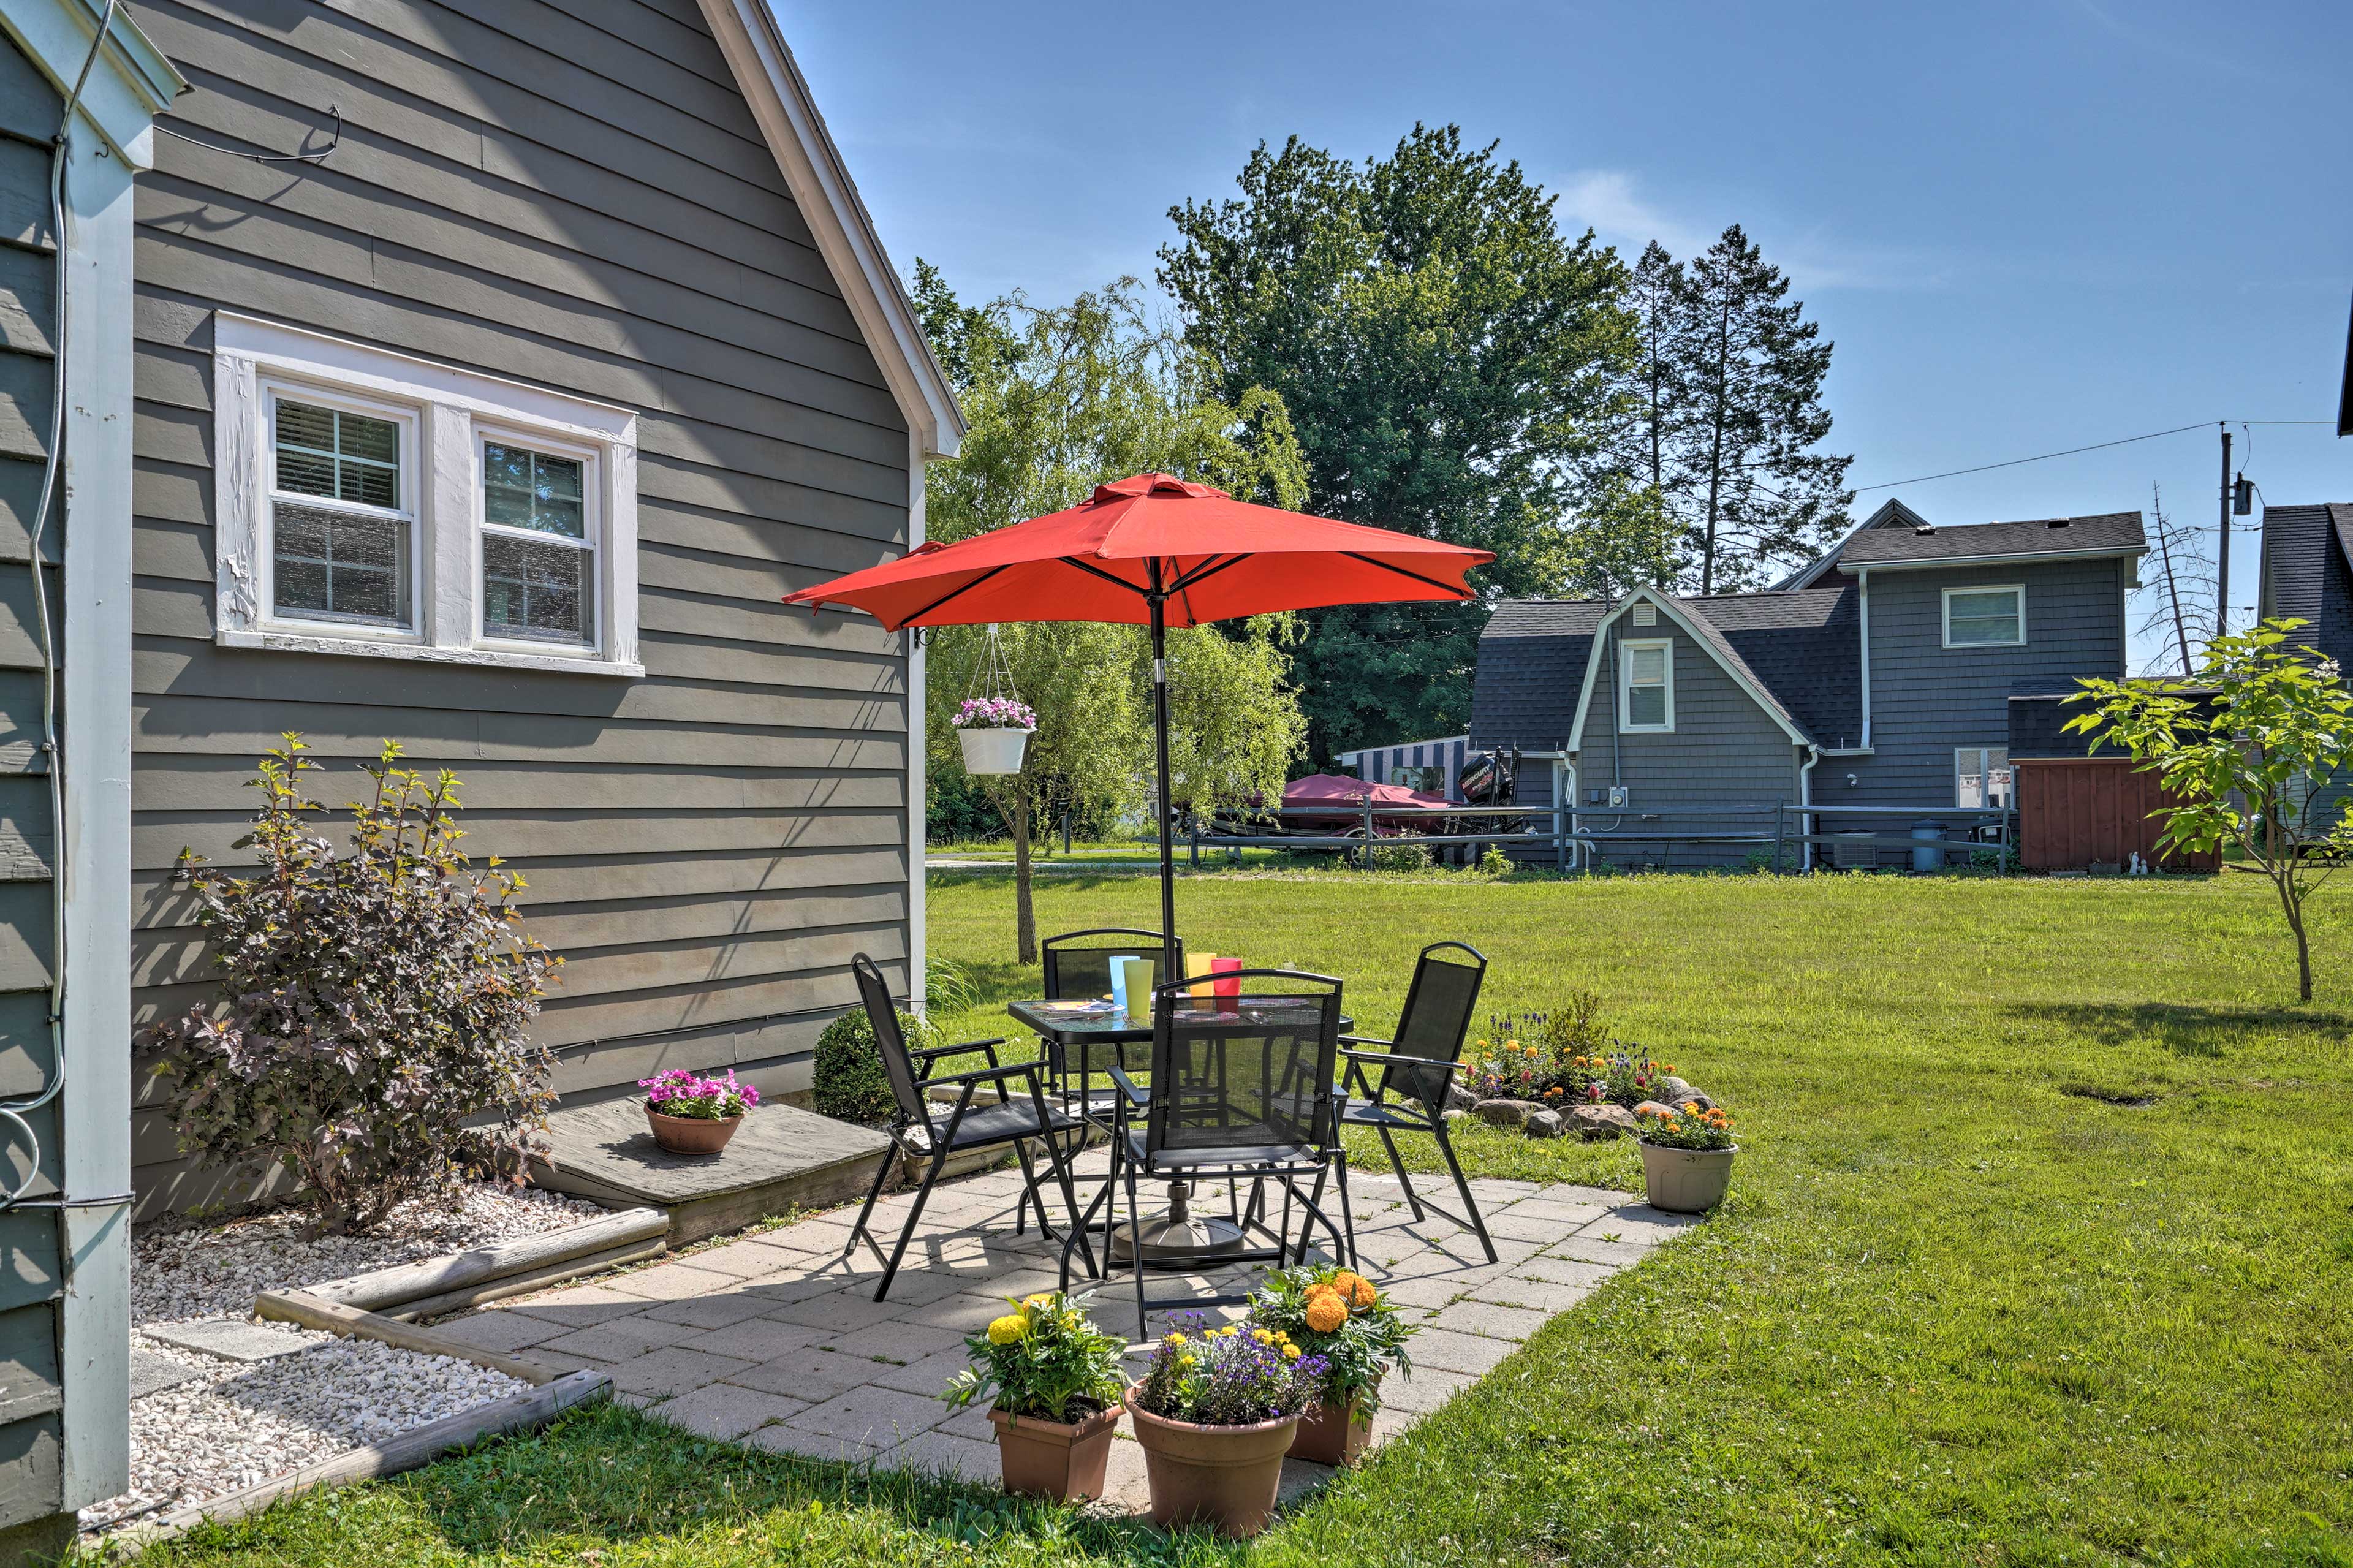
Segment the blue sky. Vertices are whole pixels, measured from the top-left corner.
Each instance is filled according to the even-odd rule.
[[[1425,3],[957,5],[891,0],[840,5],[776,0],[784,27],[899,267],[932,259],[971,297],[1021,288],[1051,300],[1129,271],[1149,279],[1174,202],[1226,195],[1251,146],[1293,134],[1353,158],[1387,151],[1418,118],[1493,140],[1559,197],[1561,218],[1633,255],[1652,237],[1684,256],[1737,220],[1780,266],[1838,347],[1827,395],[1859,487],[2215,419],[2334,419],[2353,279],[2353,147],[2343,96],[2353,49],[2353,6],[2318,2],[2215,8],[2167,0],[2057,0],[2031,5]],[[2145,508],[2156,481],[2176,516],[2213,520],[2218,457],[2211,431],[1862,496],[1861,509],[1891,493],[1947,524]],[[2273,502],[2353,499],[2353,446],[2330,426],[2258,426],[2247,470]],[[2234,603],[2252,605],[2253,535],[2234,553]]]

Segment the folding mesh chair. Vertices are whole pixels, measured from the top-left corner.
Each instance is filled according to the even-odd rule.
[[[877,965],[863,952],[854,955],[851,964],[898,1112],[888,1131],[893,1146],[886,1151],[843,1252],[846,1258],[863,1238],[885,1267],[874,1300],[884,1300],[931,1192],[952,1154],[1011,1143],[1022,1171],[1026,1192],[1017,1210],[1016,1232],[1023,1228],[1029,1205],[1036,1205],[1042,1236],[1053,1237],[1028,1146],[1033,1140],[1044,1148],[1092,1278],[1096,1272],[1091,1248],[1086,1248],[1078,1204],[1058,1138],[1080,1128],[1078,1118],[1048,1100],[1042,1060],[996,1066],[997,1039],[920,1049],[906,1047],[892,996]],[[868,1228],[868,1221],[900,1152],[928,1163],[895,1245],[886,1257]],[[992,1066],[961,1074],[933,1078],[932,1065],[939,1057],[977,1049],[987,1052]],[[961,1089],[952,1110],[943,1116],[925,1089],[945,1085]],[[975,1092],[983,1083],[999,1086],[1000,1100],[976,1108]]]
[[[1164,961],[1162,933],[1131,928],[1098,928],[1049,937],[1039,943],[1045,1001],[1092,999],[1112,992],[1111,960],[1118,955],[1149,957],[1157,972]],[[1148,1047],[1140,1044],[1091,1043],[1070,1051],[1050,1040],[1042,1043],[1061,1103],[1108,1124],[1115,1120],[1114,1091],[1108,1086],[1096,1089],[1092,1082],[1113,1061],[1134,1073],[1148,1059]],[[1178,974],[1157,974],[1163,984],[1179,977],[1183,967],[1183,943],[1174,943]]]
[[[1488,961],[1468,944],[1449,940],[1422,949],[1393,1041],[1350,1035],[1339,1053],[1347,1062],[1342,1124],[1373,1128],[1382,1140],[1417,1223],[1423,1218],[1425,1206],[1476,1233],[1491,1264],[1498,1257],[1451,1144],[1443,1115],[1449,1085],[1464,1065],[1461,1058]],[[1416,1192],[1400,1160],[1393,1136],[1399,1131],[1431,1134],[1460,1194],[1465,1213],[1460,1217],[1424,1201]],[[1466,956],[1468,961],[1442,955],[1449,949]],[[1355,1047],[1383,1046],[1378,1053]]]
[[[1239,994],[1228,997],[1194,998],[1183,978],[1155,987],[1149,1089],[1114,1061],[1104,1068],[1118,1092],[1110,1178],[1086,1215],[1089,1226],[1100,1209],[1107,1253],[1120,1218],[1118,1195],[1124,1194],[1129,1221],[1140,1220],[1139,1182],[1210,1179],[1281,1183],[1285,1198],[1281,1226],[1255,1225],[1237,1212],[1234,1219],[1264,1237],[1264,1244],[1205,1257],[1202,1266],[1294,1261],[1288,1232],[1294,1201],[1307,1211],[1297,1258],[1317,1221],[1340,1243],[1343,1226],[1323,1211],[1324,1190],[1338,1140],[1335,1087],[1342,982],[1326,976],[1263,969],[1229,974]],[[1140,1337],[1152,1310],[1244,1302],[1247,1292],[1153,1299],[1145,1289],[1145,1262],[1134,1263]],[[1061,1270],[1067,1287],[1072,1253],[1084,1240],[1076,1233],[1064,1243]],[[1313,1176],[1313,1187],[1303,1194],[1297,1180]]]

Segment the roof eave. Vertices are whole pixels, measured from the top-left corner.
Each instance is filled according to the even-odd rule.
[[[1839,569],[1842,574],[1970,566],[2023,564],[2057,561],[2132,557],[2137,558],[2147,554],[2149,547],[2145,543],[2134,546],[2116,546],[2069,551],[2032,552],[1927,558],[1902,558],[1881,560],[1840,561]]]
[[[176,97],[189,89],[189,84],[138,26],[125,7],[115,9],[100,61],[106,69],[91,68],[77,108],[129,168],[140,172],[152,167],[153,117],[166,110]],[[62,95],[71,89],[107,11],[102,0],[37,0],[26,4],[0,4],[0,27]]]
[[[703,15],[867,342],[926,457],[955,457],[965,428],[965,416],[833,140],[765,0],[697,0]]]

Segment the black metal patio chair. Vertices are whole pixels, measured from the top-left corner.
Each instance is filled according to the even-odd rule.
[[[1033,1140],[1044,1149],[1092,1277],[1097,1274],[1060,1140],[1081,1126],[1077,1116],[1049,1101],[1044,1084],[1045,1062],[1035,1060],[997,1066],[995,1050],[1002,1038],[924,1048],[906,1046],[893,999],[878,966],[862,952],[850,961],[898,1113],[888,1130],[893,1146],[886,1151],[842,1255],[847,1258],[863,1238],[885,1267],[874,1300],[884,1300],[933,1188],[952,1155],[1011,1143],[1024,1176],[1024,1193],[1016,1211],[1016,1232],[1023,1230],[1028,1206],[1036,1205],[1041,1235],[1054,1238],[1028,1147]],[[895,1245],[887,1258],[868,1228],[869,1219],[900,1152],[928,1163]],[[990,1067],[934,1078],[933,1065],[943,1056],[983,1050]],[[944,1086],[957,1086],[959,1096],[944,1116],[925,1089]],[[998,1086],[998,1102],[975,1107],[975,1091],[984,1084]],[[1026,1079],[1027,1100],[1017,1097]]]
[[[1443,1115],[1450,1084],[1464,1065],[1461,1058],[1488,963],[1483,955],[1464,942],[1448,941],[1422,949],[1393,1040],[1345,1036],[1340,1056],[1347,1062],[1341,1124],[1373,1128],[1380,1137],[1417,1223],[1427,1207],[1476,1233],[1491,1264],[1498,1256],[1451,1144]],[[1417,1194],[1398,1155],[1394,1135],[1400,1131],[1430,1134],[1464,1204],[1464,1215],[1454,1215]],[[1468,962],[1440,955],[1448,949],[1467,955]],[[1381,1046],[1381,1052],[1356,1048]]]
[[[1097,928],[1048,937],[1039,943],[1043,999],[1050,1001],[1092,999],[1112,992],[1111,960],[1119,955],[1143,956],[1154,961],[1156,974],[1163,964],[1163,938],[1160,932],[1131,928]],[[1092,1082],[1113,1061],[1134,1073],[1148,1057],[1148,1047],[1139,1044],[1092,1043],[1072,1053],[1044,1040],[1043,1052],[1050,1065],[1058,1096],[1067,1107],[1096,1113],[1105,1124],[1115,1120],[1114,1092],[1108,1085],[1095,1089]],[[1162,984],[1179,977],[1183,964],[1183,942],[1174,943],[1178,974],[1157,974]]]
[[[1296,1260],[1304,1260],[1307,1241],[1318,1221],[1343,1246],[1344,1226],[1323,1210],[1324,1193],[1337,1146],[1336,1064],[1343,983],[1334,978],[1284,970],[1244,970],[1220,977],[1236,983],[1237,995],[1197,999],[1183,977],[1155,987],[1149,1092],[1116,1061],[1104,1068],[1118,1091],[1109,1178],[1084,1217],[1090,1227],[1100,1210],[1108,1268],[1124,1193],[1129,1223],[1143,1221],[1138,1183],[1212,1179],[1281,1184],[1285,1197],[1281,1225],[1254,1224],[1258,1204],[1232,1217],[1244,1227],[1243,1247],[1202,1258],[1198,1267],[1295,1260],[1289,1232],[1293,1203],[1306,1210]],[[1241,1303],[1247,1292],[1155,1298],[1145,1289],[1146,1260],[1133,1258],[1140,1337],[1152,1310]],[[1067,1289],[1073,1255],[1086,1238],[1075,1230],[1062,1247],[1062,1277]],[[1253,1229],[1266,1239],[1261,1246],[1248,1245]],[[1303,1194],[1297,1184],[1305,1176],[1314,1180]]]

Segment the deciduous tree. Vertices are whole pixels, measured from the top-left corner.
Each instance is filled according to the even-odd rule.
[[[1479,579],[1491,594],[1555,593],[1566,562],[1562,521],[1585,496],[1585,467],[1602,451],[1633,353],[1622,263],[1590,236],[1565,237],[1555,220],[1553,196],[1489,147],[1466,149],[1458,128],[1416,126],[1389,156],[1356,164],[1293,139],[1275,152],[1261,143],[1241,170],[1240,198],[1173,207],[1179,240],[1161,251],[1160,280],[1183,309],[1187,341],[1216,364],[1229,403],[1259,387],[1281,395],[1306,458],[1310,510],[1494,551],[1498,560]],[[1325,757],[1365,741],[1444,733],[1466,725],[1481,606],[1345,606],[1310,613],[1296,668],[1314,756]]]
[[[1214,368],[1177,334],[1148,319],[1136,281],[1127,278],[1054,309],[1035,306],[1018,294],[980,306],[963,305],[935,268],[918,262],[915,298],[928,333],[957,387],[969,424],[958,458],[934,466],[927,483],[928,533],[945,542],[1082,503],[1099,482],[1154,470],[1216,485],[1240,498],[1295,509],[1304,497],[1305,468],[1281,397],[1259,387],[1221,398]],[[1018,957],[1035,962],[1030,846],[1060,809],[1079,805],[1096,816],[1132,811],[1146,800],[1154,773],[1148,641],[1135,626],[1044,621],[1000,626],[998,642],[1020,696],[1039,716],[1019,773],[979,780],[1002,810],[1015,843]],[[1305,725],[1289,682],[1294,618],[1278,616],[1170,633],[1172,795],[1200,808],[1279,794]],[[976,683],[987,654],[986,627],[942,627],[928,634],[929,763],[936,774],[962,775],[962,756],[948,717]]]
[[[2193,686],[2176,681],[2086,679],[2077,700],[2092,706],[2065,727],[2092,736],[2092,748],[2114,743],[2157,772],[2177,804],[2165,808],[2161,847],[2204,852],[2236,848],[2244,866],[2269,878],[2295,942],[2300,998],[2310,1002],[2314,986],[2305,906],[2353,851],[2353,805],[2330,787],[2353,769],[2353,700],[2336,664],[2293,639],[2303,621],[2281,618],[2210,642]]]

